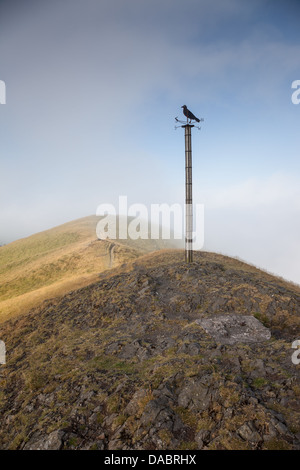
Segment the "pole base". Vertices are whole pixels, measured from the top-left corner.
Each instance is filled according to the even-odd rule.
[[[185,260],[188,264],[189,263],[193,262],[193,250],[188,250],[186,251],[185,252]]]

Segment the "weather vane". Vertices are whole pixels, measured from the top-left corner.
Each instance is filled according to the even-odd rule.
[[[199,119],[188,109],[186,105],[184,105],[180,107],[183,108],[183,113],[185,117],[186,115],[187,120],[185,121],[179,120],[178,117],[175,117],[175,119],[176,123],[187,124],[189,124],[193,126],[191,127],[195,127],[199,129],[199,130],[202,128],[193,124],[192,125],[192,121],[196,121],[197,123],[202,122],[205,120],[203,118]],[[179,127],[183,127],[182,125],[176,126],[175,124],[175,129],[177,129]]]
[[[199,130],[202,129],[191,122],[194,121],[198,123],[204,121],[204,118],[199,119],[189,110],[186,105],[182,105],[183,113],[187,120],[183,121],[179,120],[177,116],[175,119],[177,123],[181,123],[182,125],[175,126],[175,129],[181,127],[185,129],[185,259],[187,263],[193,262],[193,214],[192,191],[192,156],[191,133],[191,128],[196,126]]]

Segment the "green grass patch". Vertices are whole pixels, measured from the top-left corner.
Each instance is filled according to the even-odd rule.
[[[262,388],[268,384],[268,382],[265,378],[261,377],[256,377],[258,378],[253,379],[252,386],[257,389],[261,389]]]

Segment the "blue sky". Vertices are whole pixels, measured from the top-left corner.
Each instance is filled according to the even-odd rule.
[[[184,144],[182,129],[174,130],[174,117],[182,114],[181,106],[185,104],[197,115],[205,119],[200,132],[193,131],[193,161],[194,201],[205,204],[205,249],[240,257],[300,284],[300,189],[299,129],[300,106],[292,103],[292,82],[300,78],[300,2],[296,0],[126,0],[63,0],[41,1],[1,0],[0,5],[0,80],[6,81],[6,105],[0,105],[1,154],[0,194],[0,245],[79,217],[94,214],[100,203],[117,204],[119,195],[127,195],[129,203],[182,203],[184,199]]]

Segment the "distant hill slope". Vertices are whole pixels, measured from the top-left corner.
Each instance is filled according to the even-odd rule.
[[[299,338],[300,324],[300,289],[232,258],[205,252],[195,253],[194,262],[188,265],[184,262],[184,251],[176,250],[147,254],[103,273],[97,282],[57,299],[53,299],[24,315],[1,324],[1,339],[5,341],[7,349],[7,365],[0,368],[0,449],[229,449],[300,449],[300,366],[292,363],[291,342]]]
[[[97,274],[102,271],[134,259],[142,254],[172,245],[162,240],[130,240],[102,241],[97,239],[96,232],[96,225],[100,218],[95,216],[90,216],[85,218],[79,219],[0,247],[0,322],[12,315],[21,313],[36,305],[42,300],[65,293],[71,290],[84,286],[97,279]]]

